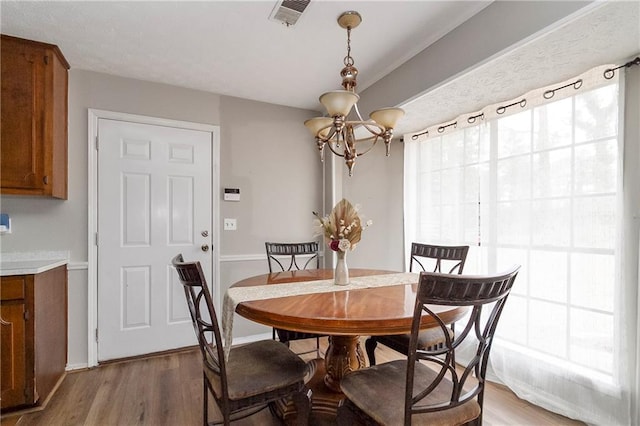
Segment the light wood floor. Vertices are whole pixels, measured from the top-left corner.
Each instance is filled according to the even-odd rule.
[[[172,354],[107,364],[96,368],[68,373],[63,382],[44,410],[22,415],[2,415],[1,426],[29,426],[33,425],[62,426],[80,425],[95,426],[161,425],[186,426],[202,424],[201,394],[202,386],[200,355],[198,351],[193,350]],[[490,384],[485,393],[483,422],[486,426],[507,425],[557,426],[572,425],[582,425],[582,423],[551,413],[517,398],[514,394],[504,387]],[[263,426],[280,425],[279,421],[271,416],[269,410],[264,410],[255,416],[235,423],[242,426],[256,425]],[[380,344],[376,354],[379,363],[399,358],[398,354]],[[292,350],[302,351],[313,346],[314,341],[302,341],[292,344]]]

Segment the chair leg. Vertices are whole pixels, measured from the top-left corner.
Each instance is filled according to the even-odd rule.
[[[376,365],[375,352],[375,350],[377,346],[377,340],[374,336],[370,336],[365,342],[365,346],[367,354],[369,361],[369,365],[372,366]]]
[[[208,389],[206,380],[207,380],[203,372],[203,425],[206,426],[208,425]]]
[[[354,424],[355,417],[352,411],[348,407],[347,405],[350,401],[343,399],[339,403],[337,410],[336,422],[338,426],[349,426]]]
[[[452,366],[455,370],[456,366],[455,357],[455,351],[456,350],[452,351],[452,356],[451,358]],[[453,323],[451,323],[450,327],[455,339],[455,322]]]
[[[484,410],[483,406],[484,398],[484,387],[486,383],[486,381],[483,385],[482,389],[478,395],[477,399],[478,403],[480,406],[480,413],[478,417],[473,422],[474,426],[482,426],[483,420],[483,414]]]
[[[337,409],[337,413],[336,424],[339,426],[343,426],[366,425],[368,422],[364,422],[362,417],[357,414],[359,410],[349,399],[345,398],[340,401]]]
[[[305,426],[309,425],[311,412],[311,399],[312,391],[305,387],[302,391],[297,393],[293,394],[292,398],[296,412],[296,426]]]
[[[481,426],[482,424],[482,422],[481,417],[479,417],[475,419],[470,421],[470,422],[465,423],[465,426]]]
[[[319,337],[320,336],[316,337],[316,352],[317,358],[320,358],[320,348]]]

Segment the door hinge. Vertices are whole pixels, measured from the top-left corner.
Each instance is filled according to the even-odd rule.
[[[95,235],[94,239],[95,241],[95,245],[98,246],[98,232],[96,232]]]
[[[43,178],[43,183],[46,185],[48,185],[49,181],[48,175],[47,177],[46,174]]]
[[[48,55],[45,55],[43,58],[45,66],[46,65],[50,64],[49,63],[49,59]]]
[[[95,138],[95,149],[98,150],[99,150],[99,139],[97,135]]]
[[[95,332],[95,341],[98,342],[98,330],[96,327]]]
[[[30,319],[30,312],[27,310],[25,310],[23,314],[24,320],[27,321]]]

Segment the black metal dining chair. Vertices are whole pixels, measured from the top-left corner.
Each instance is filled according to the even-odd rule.
[[[354,371],[344,377],[341,382],[341,389],[345,396],[338,409],[337,421],[338,425],[438,425],[442,426],[468,424],[481,425],[482,421],[486,369],[496,327],[520,267],[514,266],[504,273],[481,276],[471,276],[425,272],[421,273],[416,297],[407,359],[397,360]],[[422,350],[418,348],[418,338],[423,315],[430,315],[436,320],[442,333],[445,337],[445,345]],[[442,305],[468,307],[471,311],[464,321],[463,329],[452,337],[444,320],[429,307],[435,305]],[[457,366],[450,361],[456,348],[465,342],[475,348],[468,360]]]
[[[409,271],[413,272],[414,264],[423,271],[430,271],[438,273],[455,273],[462,274],[468,251],[470,246],[448,246],[423,244],[412,242]],[[409,334],[395,335],[372,336],[365,341],[365,346],[370,365],[376,365],[375,352],[378,342],[407,356],[409,348]],[[418,349],[427,349],[442,346],[445,342],[445,336],[440,328],[422,330],[418,336]],[[456,325],[452,324],[445,330],[449,336],[453,337]],[[451,360],[455,365],[455,356]]]
[[[289,243],[269,242],[265,242],[265,246],[269,268],[269,272],[273,273],[275,269],[281,271],[302,270],[310,268],[319,269],[319,244],[316,240],[311,242]]]
[[[312,242],[287,243],[271,242],[266,242],[265,246],[269,269],[270,274],[276,271],[282,271],[301,270],[313,268],[319,269],[319,244],[316,240]],[[310,339],[316,339],[316,346],[314,350],[298,353],[301,355],[314,352],[319,359],[320,355],[320,340],[321,335],[282,329],[278,328],[272,328],[272,337],[279,340],[289,346],[291,341]]]
[[[213,303],[200,262],[185,262],[181,253],[171,260],[183,287],[203,361],[203,424],[221,424],[228,425],[233,421],[249,416],[285,398],[292,398],[297,413],[296,424],[307,425],[309,420],[311,391],[305,385],[308,368],[307,364],[282,343],[272,340],[265,340],[231,348],[227,360],[225,358],[220,329]],[[214,399],[220,410],[223,418],[221,422],[209,423],[208,404],[209,392],[213,395]]]

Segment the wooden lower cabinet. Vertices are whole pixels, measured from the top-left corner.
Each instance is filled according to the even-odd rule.
[[[1,363],[0,382],[2,411],[42,404],[65,374],[67,359],[67,269],[65,265],[38,274],[7,276],[0,277],[0,299]]]

